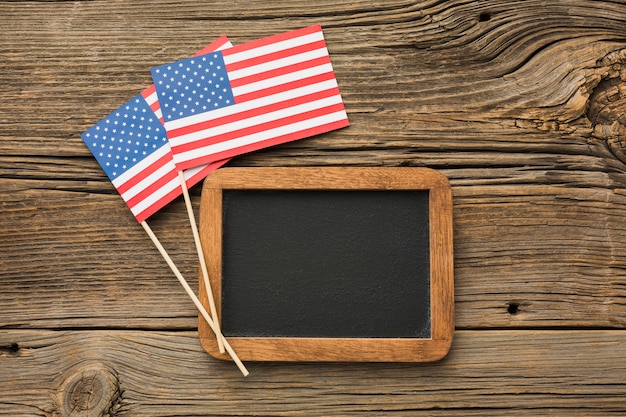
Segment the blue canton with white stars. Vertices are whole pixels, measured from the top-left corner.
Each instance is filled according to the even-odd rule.
[[[218,51],[178,61],[153,68],[151,70],[158,98],[165,122],[174,120],[231,105],[235,103],[223,58],[222,53]]]
[[[161,147],[168,143],[164,127],[150,108],[144,98],[139,94],[81,135],[82,139],[89,148],[110,179],[113,180]]]

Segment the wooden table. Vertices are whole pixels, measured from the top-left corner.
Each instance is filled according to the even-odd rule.
[[[611,1],[394,1],[188,2],[97,1],[93,2],[3,2],[0,6],[0,320],[0,415],[14,416],[387,415],[538,415],[621,415],[626,412],[626,5]],[[451,181],[454,199],[456,334],[450,354],[435,364],[305,364],[249,363],[250,376],[244,379],[232,363],[217,361],[204,352],[197,338],[197,311],[78,135],[152,82],[148,68],[190,55],[223,33],[237,43],[321,22],[351,123],[349,128],[239,157],[229,166],[426,166],[442,171]],[[148,220],[185,276],[197,287],[197,258],[183,203],[179,199]],[[197,210],[200,189],[196,186],[191,193]]]

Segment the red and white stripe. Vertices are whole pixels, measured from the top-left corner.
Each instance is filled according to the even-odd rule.
[[[326,132],[350,125],[347,116],[335,77],[321,27],[317,25],[277,35],[229,48],[222,52],[236,104],[164,123],[177,167],[185,169],[274,145]]]

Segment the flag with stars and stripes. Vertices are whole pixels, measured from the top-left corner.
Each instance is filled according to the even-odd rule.
[[[167,133],[177,167],[185,169],[274,145],[311,136],[347,126],[349,122],[331,64],[321,26],[316,25],[310,27],[268,37],[223,50],[152,68],[152,74]]]
[[[161,118],[159,104],[154,93],[154,86],[151,86],[100,121],[81,135],[83,140],[140,223],[182,194],[182,190],[177,168],[173,161],[173,157]],[[222,160],[188,169],[184,171],[187,186],[191,187],[228,160]],[[200,51],[205,53],[232,46],[226,37],[222,37]]]

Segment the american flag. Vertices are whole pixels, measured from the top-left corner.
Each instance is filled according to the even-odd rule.
[[[224,50],[179,61],[153,68],[152,73],[165,124],[177,167],[186,169],[266,147],[326,132],[349,125],[320,24],[305,28],[253,41]]]
[[[153,85],[127,102],[81,135],[83,140],[103,169],[138,221],[142,222],[170,202],[182,194],[178,173],[162,122],[159,106]],[[184,171],[187,186],[191,187],[228,160],[223,160]],[[221,37],[200,52],[208,52],[232,46],[226,37]]]

